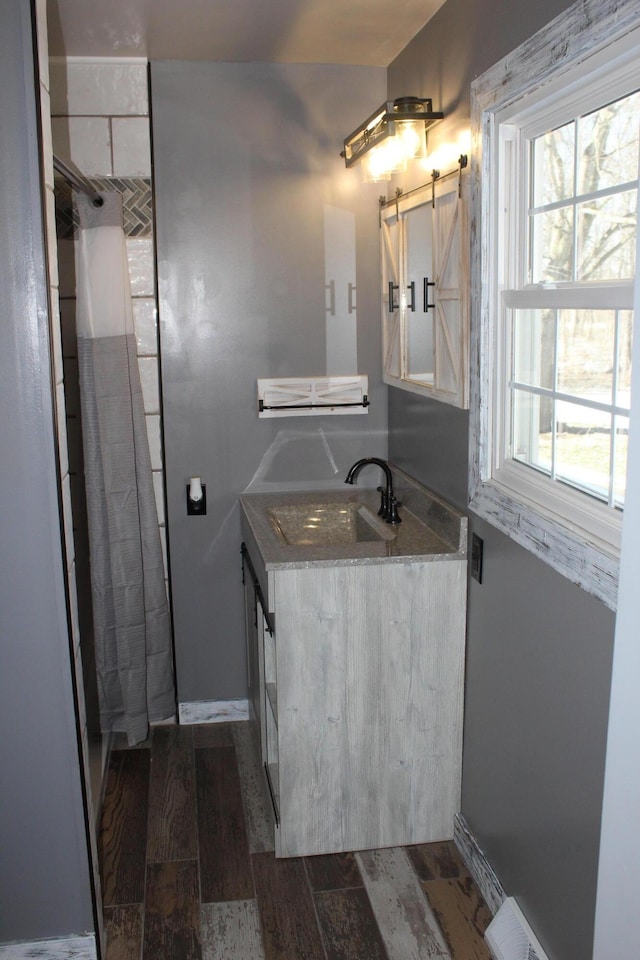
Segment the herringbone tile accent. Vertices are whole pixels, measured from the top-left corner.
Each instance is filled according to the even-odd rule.
[[[115,191],[121,194],[123,205],[124,236],[131,237],[151,236],[153,227],[151,180],[147,178],[89,178],[89,182],[94,189],[99,192]],[[74,201],[74,195],[71,187],[64,180],[56,178],[56,231],[59,239],[70,239],[75,236],[78,225],[78,216]]]

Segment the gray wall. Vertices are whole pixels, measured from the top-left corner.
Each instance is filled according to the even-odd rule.
[[[168,524],[179,702],[246,697],[245,651],[239,555],[240,538],[238,497],[244,490],[267,490],[274,486],[314,487],[341,484],[349,465],[361,455],[386,455],[387,402],[380,375],[378,212],[378,186],[361,184],[358,172],[346,170],[339,156],[343,138],[386,97],[385,70],[346,66],[159,62],[151,66],[160,327]],[[255,379],[326,374],[325,247],[330,210],[351,225],[346,251],[355,258],[357,293],[357,352],[351,373],[368,374],[371,404],[368,415],[258,420]],[[190,475],[201,475],[207,486],[207,517],[187,517],[184,486]]]
[[[61,548],[49,358],[48,312],[41,209],[34,77],[29,4],[0,0],[0,87],[3,92],[2,136],[0,140],[0,287],[3,293],[0,309],[0,407],[2,411],[0,473],[0,667],[0,767],[3,776],[0,797],[0,942],[56,937],[94,929],[74,715]]]
[[[516,896],[552,960],[583,960],[591,955],[614,622],[614,614],[488,525],[471,516],[471,527],[484,539],[485,565],[482,585],[470,582],[462,812],[510,895]],[[448,0],[439,12],[389,68],[389,96],[408,94],[431,96],[448,117],[437,130],[443,142],[469,122],[469,82],[568,6],[564,0],[545,0],[534,5],[520,0]],[[393,389],[390,393],[389,457],[428,485],[460,503],[466,487],[467,418],[458,411]]]

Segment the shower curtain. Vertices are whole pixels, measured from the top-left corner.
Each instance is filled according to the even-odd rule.
[[[120,195],[105,194],[103,207],[96,208],[85,196],[78,199],[80,223],[76,257],[78,354],[96,661],[102,731],[125,730],[130,746],[146,738],[150,721],[167,719],[175,714],[171,628],[164,579],[164,571],[136,349]]]

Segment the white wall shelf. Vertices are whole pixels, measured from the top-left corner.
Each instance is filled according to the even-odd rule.
[[[257,379],[258,403],[258,416],[262,418],[320,415],[342,415],[367,414],[369,405],[367,376],[354,375],[348,376],[271,379]]]

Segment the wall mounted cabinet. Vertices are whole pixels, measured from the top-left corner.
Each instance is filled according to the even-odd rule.
[[[381,208],[383,380],[388,384],[464,408],[468,408],[469,322],[469,258],[464,178],[446,177],[385,203]]]

